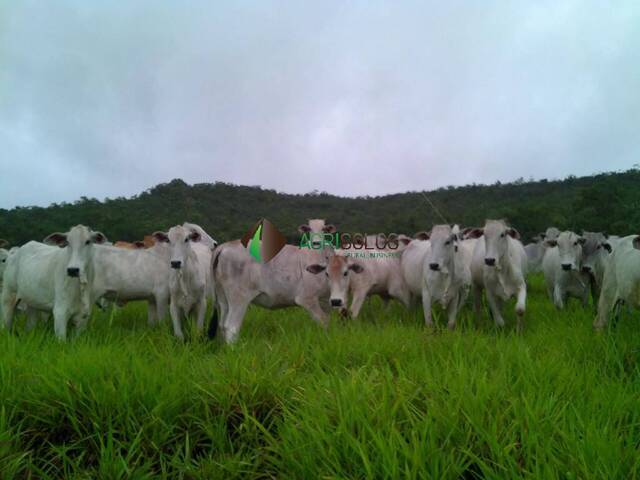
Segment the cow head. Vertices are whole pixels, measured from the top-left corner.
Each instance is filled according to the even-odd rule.
[[[173,226],[167,233],[163,232],[153,232],[153,239],[159,244],[163,243],[169,245],[169,264],[172,269],[179,270],[184,267],[191,251],[191,242],[198,242],[202,239],[198,230],[186,228],[182,226]]]
[[[314,248],[320,248],[322,244],[321,238],[325,238],[321,234],[332,234],[336,232],[336,227],[331,224],[326,224],[325,219],[309,219],[307,224],[303,224],[298,227],[298,231],[303,234],[318,234],[316,235],[311,235],[312,244]]]
[[[69,232],[63,233],[56,232],[46,237],[43,242],[49,245],[55,245],[68,250],[68,262],[66,268],[66,272],[69,277],[78,278],[86,278],[86,273],[91,260],[91,256],[94,244],[104,244],[107,240],[105,235],[100,232],[95,232],[83,225],[78,225],[71,228]]]
[[[430,271],[439,271],[443,273],[448,273],[448,267],[452,264],[454,256],[458,249],[458,234],[448,225],[435,225],[430,233],[431,249],[429,254],[426,260],[426,264]]]
[[[361,274],[365,269],[358,263],[352,262],[350,258],[339,255],[334,255],[329,258],[327,267],[317,264],[309,265],[306,270],[312,273],[318,274],[324,271],[329,283],[330,291],[330,303],[333,308],[342,308],[346,306],[351,274]]]
[[[573,271],[580,270],[582,266],[583,254],[583,246],[586,242],[586,238],[579,236],[573,232],[565,231],[560,234],[557,238],[557,240],[547,240],[546,243],[550,246],[557,246],[560,261],[560,265],[563,271]]]
[[[585,273],[594,273],[597,267],[598,259],[611,253],[612,247],[608,242],[606,234],[599,232],[591,232],[583,231],[582,236],[585,240],[585,242],[582,246],[582,271]]]
[[[487,220],[485,226],[482,230],[485,240],[485,257],[484,262],[487,267],[494,267],[499,264],[501,259],[508,253],[508,238],[519,239],[520,235],[514,228],[507,226],[503,220]],[[473,233],[477,233],[479,229],[475,229]]]

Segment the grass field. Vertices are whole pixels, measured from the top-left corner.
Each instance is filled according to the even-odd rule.
[[[169,478],[529,478],[640,478],[640,331],[637,319],[626,313],[616,325],[599,334],[592,331],[593,314],[574,301],[560,314],[544,296],[541,278],[532,279],[524,335],[515,334],[513,308],[509,309],[505,331],[496,331],[487,315],[480,324],[473,324],[470,308],[466,308],[454,333],[442,327],[428,332],[422,325],[421,315],[394,305],[385,311],[376,300],[365,306],[362,318],[345,324],[335,319],[325,333],[299,308],[272,312],[253,308],[247,316],[239,343],[233,347],[195,338],[181,345],[171,336],[169,322],[156,329],[147,328],[145,308],[137,303],[111,314],[97,313],[85,334],[62,345],[54,339],[51,325],[42,325],[27,335],[19,323],[16,334],[0,333],[0,478],[89,478],[112,479]]]

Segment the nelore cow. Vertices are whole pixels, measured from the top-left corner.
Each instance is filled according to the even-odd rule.
[[[422,296],[423,273],[424,261],[431,248],[431,244],[429,238],[429,233],[423,231],[415,234],[414,239],[403,249],[400,265],[402,276],[406,283],[413,300]]]
[[[271,259],[265,263],[255,260],[239,239],[221,244],[215,249],[212,261],[212,280],[214,287],[216,304],[209,332],[210,337],[215,337],[219,319],[220,328],[227,343],[233,342],[237,339],[247,308],[251,303],[270,309],[294,306],[299,306],[308,311],[314,320],[324,327],[328,325],[329,306],[329,288],[325,275],[321,275],[333,254],[333,250],[329,248],[319,249],[304,249],[291,245],[286,245]]]
[[[365,251],[352,249],[348,250],[338,249],[328,260],[327,265],[321,264],[310,265],[308,269],[314,273],[324,271],[329,283],[331,307],[340,309],[342,313],[346,312],[349,296],[351,296],[350,314],[353,318],[357,317],[366,298],[371,295],[378,295],[385,299],[392,298],[396,299],[408,308],[410,300],[410,293],[401,273],[400,264],[400,251],[370,249]]]
[[[583,256],[582,271],[589,275],[590,284],[590,288],[594,306],[597,308],[597,304],[599,299],[602,286],[605,268],[609,260],[613,248],[608,239],[607,235],[601,232],[593,232],[583,231],[582,236],[586,240],[582,247]]]
[[[607,262],[604,274],[602,289],[599,300],[597,314],[593,328],[600,329],[605,326],[614,308],[623,302],[632,307],[640,307],[640,235],[630,235],[621,239],[613,250]]]
[[[215,241],[198,226],[186,223],[184,225],[174,226],[167,232],[156,232],[152,235],[157,243],[165,244],[167,248],[167,264],[170,268],[169,274],[170,310],[175,336],[183,340],[182,319],[193,313],[195,315],[198,331],[202,331],[207,307],[207,298],[212,290],[211,285],[210,267],[211,263],[211,249],[210,245],[215,246]]]
[[[554,303],[557,308],[562,309],[568,297],[575,297],[582,301],[583,306],[587,306],[590,292],[590,275],[583,270],[583,247],[587,240],[571,231],[564,231],[555,240],[545,240],[545,244],[549,247],[546,251],[543,260],[543,271],[549,297]]]
[[[459,240],[459,227],[447,225],[435,225],[429,236],[430,245],[423,259],[422,270],[422,301],[426,325],[432,325],[432,307],[434,303],[439,303],[447,312],[449,329],[455,329],[458,310],[464,304],[471,286],[471,279],[470,266],[474,247],[478,239]]]
[[[474,247],[471,266],[472,281],[474,292],[474,306],[476,317],[480,317],[482,291],[486,291],[486,296],[494,320],[497,326],[504,326],[504,321],[501,310],[503,302],[515,296],[517,300],[515,309],[517,316],[517,327],[519,331],[524,327],[523,321],[526,305],[527,287],[525,279],[527,271],[527,258],[517,230],[509,226],[502,220],[487,220],[483,229],[476,229],[470,233],[470,237],[479,238]]]
[[[54,233],[45,238],[44,243],[30,242],[23,246],[10,257],[5,271],[2,293],[2,307],[5,326],[10,329],[12,325],[15,309],[19,301],[31,309],[53,313],[55,333],[60,340],[66,339],[68,322],[72,318],[79,332],[84,328],[91,312],[91,280],[93,276],[93,257],[96,244],[105,243],[106,237],[100,232],[95,232],[85,226],[77,225],[65,233]]]

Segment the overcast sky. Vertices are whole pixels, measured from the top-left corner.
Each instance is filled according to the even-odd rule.
[[[0,208],[72,201],[84,195],[98,198],[128,196],[179,176],[189,183],[222,181],[266,187],[293,193],[319,190],[342,195],[372,195],[445,186],[534,178],[553,178],[629,168],[640,161],[640,1],[605,1],[502,2],[480,1],[423,2],[327,1],[104,2],[60,1],[0,1]]]

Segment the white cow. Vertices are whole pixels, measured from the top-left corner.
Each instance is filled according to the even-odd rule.
[[[640,235],[630,235],[621,239],[613,250],[607,263],[604,274],[603,285],[598,304],[598,311],[593,328],[600,329],[605,326],[612,311],[620,302],[624,302],[631,307],[640,307]]]
[[[318,275],[326,265],[333,251],[329,249],[320,250],[302,249],[292,245],[286,245],[269,261],[265,263],[256,262],[239,240],[221,244],[214,252],[212,266],[216,303],[209,333],[210,337],[215,337],[218,321],[218,312],[220,316],[220,325],[226,342],[231,343],[237,339],[247,308],[251,303],[272,309],[298,305],[307,310],[320,325],[328,326],[328,301],[329,292],[328,283],[324,275]]]
[[[422,299],[425,318],[425,323],[429,326],[433,325],[432,316],[432,304],[437,301],[448,312],[448,329],[455,329],[458,309],[464,304],[471,286],[471,279],[470,266],[474,247],[477,239],[459,240],[459,232],[457,228],[446,225],[435,225],[430,235],[430,247],[424,258],[422,269]]]
[[[195,316],[198,331],[202,331],[207,307],[207,297],[211,291],[209,270],[211,258],[211,250],[207,245],[201,244],[202,236],[198,229],[181,226],[174,226],[167,232],[155,232],[153,236],[156,242],[168,246],[168,264],[171,268],[169,274],[170,304],[170,311],[175,335],[180,339],[185,338],[182,329],[182,318],[193,312]]]
[[[403,250],[400,265],[402,275],[406,283],[413,298],[421,298],[422,294],[423,274],[423,267],[425,258],[429,253],[431,248],[431,244],[429,240],[429,234],[426,232],[418,232],[415,237]]]
[[[101,244],[107,239],[102,233],[93,231],[87,227],[78,224],[66,233],[53,233],[44,240],[45,244],[34,242],[30,242],[20,248],[15,254],[11,255],[5,271],[2,295],[2,307],[5,326],[11,328],[16,305],[20,302],[35,310],[53,312],[55,332],[58,338],[62,340],[66,339],[68,320],[73,319],[79,331],[85,327],[91,312],[91,287],[94,244]]]
[[[580,299],[585,307],[588,303],[590,288],[590,278],[589,273],[583,271],[583,246],[586,242],[586,238],[578,236],[575,232],[564,231],[554,240],[544,240],[548,247],[543,259],[543,271],[548,295],[558,309],[562,309],[568,296]]]
[[[522,330],[526,303],[527,287],[525,279],[527,271],[527,258],[517,230],[508,226],[501,220],[487,220],[483,229],[476,229],[471,233],[472,237],[479,238],[474,248],[471,266],[472,281],[474,289],[474,302],[476,317],[479,318],[481,311],[481,295],[484,288],[492,315],[497,326],[504,326],[504,320],[501,312],[502,302],[508,300],[514,296],[517,296],[516,309],[518,330]]]
[[[148,325],[153,325],[165,317],[169,303],[169,268],[168,255],[163,251],[168,249],[162,245],[144,249],[130,249],[101,245],[95,247],[92,258],[93,264],[92,301],[96,302],[102,299],[119,303],[131,301],[144,300],[148,302]]]
[[[336,233],[336,227],[331,224],[326,224],[325,219],[309,219],[307,224],[303,224],[298,227],[298,231],[301,233]]]
[[[606,235],[600,232],[591,232],[583,231],[582,236],[586,240],[582,247],[583,255],[582,270],[589,275],[590,279],[591,291],[594,305],[597,309],[597,304],[602,286],[605,267],[609,260],[610,254],[612,251],[612,247]]]
[[[364,301],[368,295],[379,295],[385,298],[393,298],[398,300],[408,307],[410,302],[410,293],[401,273],[400,264],[400,253],[392,250],[371,250],[361,251],[340,249],[329,259],[327,265],[319,264],[311,267],[320,271],[324,271],[329,281],[331,306],[345,312],[350,293],[352,298],[350,312],[353,319],[357,317]]]

